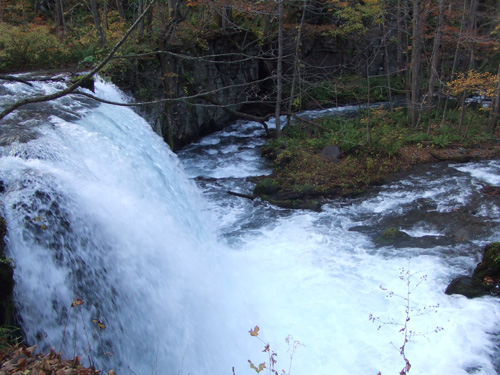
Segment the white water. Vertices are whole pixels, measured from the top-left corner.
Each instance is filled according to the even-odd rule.
[[[233,365],[237,375],[252,374],[247,359],[257,364],[266,360],[263,344],[246,332],[259,324],[261,336],[278,354],[277,371],[290,368],[285,338],[290,334],[305,345],[295,351],[292,374],[395,374],[404,366],[398,349],[404,341],[398,325],[405,321],[403,297],[407,296],[405,280],[399,280],[401,268],[410,269],[412,286],[425,274],[426,278],[410,295],[412,309],[409,329],[420,333],[405,346],[412,374],[497,374],[493,364],[498,353],[496,336],[500,330],[500,304],[496,298],[469,299],[444,295],[444,290],[453,277],[471,272],[479,258],[479,247],[495,238],[500,216],[495,201],[485,201],[474,216],[488,221],[487,228],[462,243],[424,248],[376,248],[370,235],[353,229],[362,226],[377,228],[392,220],[413,236],[448,236],[443,218],[477,199],[480,183],[494,183],[500,166],[497,161],[439,168],[391,184],[355,201],[326,203],[322,213],[278,209],[260,201],[252,201],[225,195],[226,189],[247,192],[253,187],[244,177],[269,172],[256,147],[262,144],[261,129],[254,123],[239,123],[180,152],[181,164],[141,118],[129,109],[65,99],[36,121],[39,136],[27,143],[12,143],[1,148],[0,179],[4,183],[1,210],[9,225],[8,250],[16,265],[16,296],[28,340],[94,360],[102,369],[116,368],[120,374],[231,374]],[[113,86],[99,81],[96,94],[113,100],[124,99]],[[10,127],[35,116],[26,110],[3,122]],[[430,220],[410,220],[408,212],[426,209]],[[6,84],[9,94],[30,91],[21,84]],[[370,314],[395,324],[370,323]],[[86,302],[80,307],[70,308],[74,296]],[[101,331],[91,319],[101,319],[107,327]],[[198,189],[188,177],[202,176]],[[390,298],[380,285],[396,293]]]

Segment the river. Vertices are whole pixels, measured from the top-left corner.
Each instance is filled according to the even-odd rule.
[[[500,213],[497,199],[481,195],[482,184],[500,185],[500,161],[494,160],[462,164],[442,163],[417,169],[414,173],[399,176],[355,199],[325,202],[321,212],[281,209],[260,200],[250,200],[226,194],[228,190],[249,194],[254,185],[246,178],[271,172],[260,154],[259,148],[265,141],[260,124],[240,121],[173,154],[142,118],[130,109],[97,104],[86,99],[66,97],[51,103],[31,106],[9,116],[1,122],[0,179],[3,183],[0,211],[8,222],[8,255],[15,261],[15,297],[27,340],[45,350],[51,346],[69,356],[76,355],[104,370],[114,368],[120,374],[252,374],[248,359],[257,366],[268,360],[265,343],[277,354],[276,370],[294,374],[338,375],[395,374],[405,366],[399,351],[405,340],[401,328],[406,321],[411,338],[405,345],[405,354],[412,365],[410,374],[498,374],[499,365],[500,301],[490,296],[472,300],[443,294],[448,284],[455,276],[470,274],[479,261],[483,245],[498,239]],[[62,83],[37,83],[33,88],[20,83],[4,83],[0,90],[0,106],[20,96],[56,90]],[[383,229],[395,226],[417,239],[409,246],[376,246],[375,239]],[[98,80],[95,94],[110,100],[129,100],[112,85]],[[298,343],[291,362],[289,344]],[[256,326],[260,328],[257,338],[248,332]]]

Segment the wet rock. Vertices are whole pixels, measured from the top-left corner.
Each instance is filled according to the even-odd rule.
[[[281,187],[278,181],[268,178],[266,178],[258,182],[254,189],[254,195],[267,195],[276,193],[280,191]]]
[[[406,233],[395,227],[389,227],[384,230],[375,240],[375,244],[379,246],[398,245],[402,242],[408,242],[412,237]]]
[[[483,296],[489,294],[489,288],[480,281],[472,277],[468,276],[462,276],[453,280],[449,285],[445,291],[445,293],[449,295],[456,294],[464,295],[468,298],[474,298]]]
[[[0,326],[7,325],[11,326],[15,325],[15,311],[13,299],[13,290],[14,286],[13,275],[13,268],[12,263],[9,259],[5,257],[4,249],[5,245],[4,238],[7,233],[6,221],[0,217]]]
[[[487,295],[500,296],[500,242],[495,242],[485,247],[482,261],[478,264],[473,273],[472,276],[462,276],[453,280],[445,291],[446,294],[460,294],[469,298],[473,298]]]
[[[484,280],[486,278],[490,278],[500,280],[500,242],[495,242],[485,247],[482,261],[478,264],[475,270],[474,269],[473,277],[480,280]]]
[[[500,197],[500,188],[499,186],[495,186],[489,185],[483,187],[482,192],[485,195],[493,196],[497,197]]]
[[[322,160],[338,162],[342,155],[342,152],[339,146],[330,145],[325,147],[324,147],[321,153]]]

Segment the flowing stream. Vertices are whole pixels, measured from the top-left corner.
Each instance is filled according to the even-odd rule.
[[[227,195],[228,190],[249,194],[254,186],[246,177],[271,173],[267,164],[260,157],[259,147],[265,142],[259,123],[239,122],[173,154],[141,117],[128,108],[99,104],[77,97],[66,97],[50,103],[30,105],[0,122],[0,211],[8,223],[8,256],[15,261],[15,297],[27,340],[45,351],[51,346],[68,357],[76,355],[106,371],[113,368],[120,374],[189,374],[193,375],[252,374],[248,359],[257,365],[268,360],[265,343],[277,354],[276,370],[294,374],[337,375],[397,374],[405,365],[399,349],[405,341],[401,329],[406,322],[411,337],[403,349],[412,366],[410,374],[497,374],[499,370],[500,300],[490,297],[474,299],[443,294],[452,278],[471,273],[481,256],[481,246],[498,239],[500,216],[498,200],[481,194],[482,185],[500,185],[500,160],[484,161],[467,164],[440,164],[423,167],[353,200],[325,202],[322,212],[280,209],[264,202]],[[0,107],[22,96],[51,92],[61,87],[62,83],[38,83],[31,87],[21,83],[4,83],[0,88]],[[374,240],[383,229],[396,226],[416,239],[403,246],[377,246]],[[111,100],[128,100],[113,84],[97,81],[96,95]],[[248,334],[257,324],[260,328],[258,338]],[[295,341],[301,341],[294,352],[289,348]],[[305,116],[317,116],[322,113],[310,112]]]

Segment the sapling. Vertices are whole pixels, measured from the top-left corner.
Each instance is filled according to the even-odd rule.
[[[257,374],[261,373],[264,369],[268,369],[268,375],[290,375],[294,355],[297,348],[304,345],[298,340],[294,340],[290,334],[285,340],[288,345],[288,351],[290,354],[290,358],[288,372],[284,369],[282,369],[280,374],[276,369],[277,359],[277,353],[270,349],[270,344],[265,341],[260,337],[258,336],[260,330],[259,326],[255,326],[254,328],[249,330],[250,336],[258,338],[264,345],[264,349],[261,351],[268,354],[267,363],[263,362],[256,366],[251,360],[248,360],[250,367],[257,372]],[[233,375],[235,375],[234,368],[233,366]]]
[[[429,332],[418,332],[411,329],[410,324],[411,319],[415,317],[430,313],[437,313],[437,309],[439,308],[439,304],[426,306],[422,308],[412,306],[411,301],[411,295],[414,290],[427,279],[427,275],[422,275],[417,278],[417,273],[411,273],[411,260],[409,260],[407,269],[401,267],[399,271],[399,279],[404,282],[406,288],[405,293],[401,295],[380,285],[380,289],[386,293],[386,297],[392,298],[393,297],[401,298],[404,303],[404,317],[403,322],[396,322],[391,318],[384,320],[371,314],[369,316],[370,321],[379,323],[378,329],[381,329],[382,325],[394,325],[400,327],[399,331],[403,336],[402,344],[398,347],[394,343],[390,342],[399,352],[404,362],[404,366],[399,373],[401,375],[407,375],[412,367],[406,352],[407,343],[415,336],[424,336],[428,333],[442,331],[443,327],[437,327]]]

